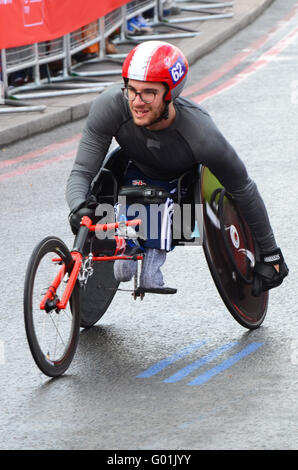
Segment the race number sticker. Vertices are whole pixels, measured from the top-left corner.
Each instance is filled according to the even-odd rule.
[[[180,56],[175,63],[169,70],[173,83],[175,84],[185,75],[186,71],[186,67],[182,58]]]

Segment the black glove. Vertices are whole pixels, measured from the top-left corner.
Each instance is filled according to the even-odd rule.
[[[255,296],[259,296],[262,291],[266,291],[273,288],[278,286],[282,283],[284,278],[289,274],[289,270],[284,260],[281,250],[278,248],[272,252],[264,254],[261,254],[261,260],[256,262],[254,269],[254,279],[252,293]],[[274,267],[278,265],[278,269]]]
[[[93,221],[95,214],[95,210],[98,205],[98,204],[97,200],[95,196],[91,195],[91,196],[77,208],[69,214],[69,222],[73,233],[76,235],[79,229],[81,221],[83,216],[87,216]]]

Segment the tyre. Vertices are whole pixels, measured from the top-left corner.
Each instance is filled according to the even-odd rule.
[[[24,315],[26,334],[32,355],[39,369],[46,375],[50,377],[55,377],[64,373],[70,365],[75,353],[78,341],[80,329],[80,305],[79,286],[76,284],[65,310],[55,308],[55,302],[61,297],[67,283],[67,274],[71,272],[73,261],[71,254],[66,245],[57,237],[47,237],[36,246],[29,260],[25,279],[24,294]],[[40,309],[40,304],[46,292],[61,269],[65,265],[66,274],[56,291],[52,300],[47,303],[45,309]]]
[[[252,295],[253,275],[252,267],[258,259],[258,249],[250,230],[233,199],[224,189],[212,173],[206,167],[202,167],[200,177],[200,201],[203,206],[204,232],[203,239],[203,248],[210,271],[218,291],[227,308],[237,322],[249,329],[256,329],[262,324],[265,318],[268,306],[269,296],[268,292],[263,292],[257,297]]]

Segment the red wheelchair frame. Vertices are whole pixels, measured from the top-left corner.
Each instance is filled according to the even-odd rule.
[[[60,309],[65,309],[70,298],[79,275],[81,269],[83,258],[82,252],[84,245],[84,238],[81,240],[82,244],[82,250],[78,251],[72,250],[71,252],[74,262],[69,279],[61,299],[56,302],[55,308]],[[63,279],[66,273],[66,267],[64,263],[50,286],[40,304],[40,309],[45,310],[47,301],[52,301],[55,297],[57,290]],[[105,232],[109,230],[113,230],[119,228],[119,223],[99,224],[92,224],[92,220],[85,215],[82,219],[80,226],[87,228],[89,232],[101,231]],[[143,255],[131,256],[127,256],[115,253],[115,255],[107,256],[98,256],[92,255],[91,262],[102,261],[106,261],[132,259],[143,260]],[[134,219],[134,220],[124,222],[126,226],[136,226],[141,224],[141,219]],[[62,258],[53,258],[52,262],[62,263]]]

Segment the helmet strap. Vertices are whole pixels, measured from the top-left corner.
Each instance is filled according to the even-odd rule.
[[[160,115],[151,125],[159,122],[163,120],[167,120],[169,116],[169,107],[170,101],[165,101],[165,104],[164,109]]]
[[[160,115],[151,125],[159,122],[163,120],[167,120],[169,117],[169,105],[171,101],[170,100],[166,100],[165,98],[168,93],[168,91],[169,89],[167,84],[165,84],[167,89],[166,90],[163,96],[163,100],[165,104],[164,108],[161,114]]]
[[[163,96],[163,99],[165,103],[165,107],[163,113],[162,112],[161,117],[162,121],[163,119],[167,120],[169,116],[169,105],[171,101],[170,100],[166,100],[166,98],[165,98],[169,91],[169,87],[167,83],[165,83],[166,89],[166,90]]]

